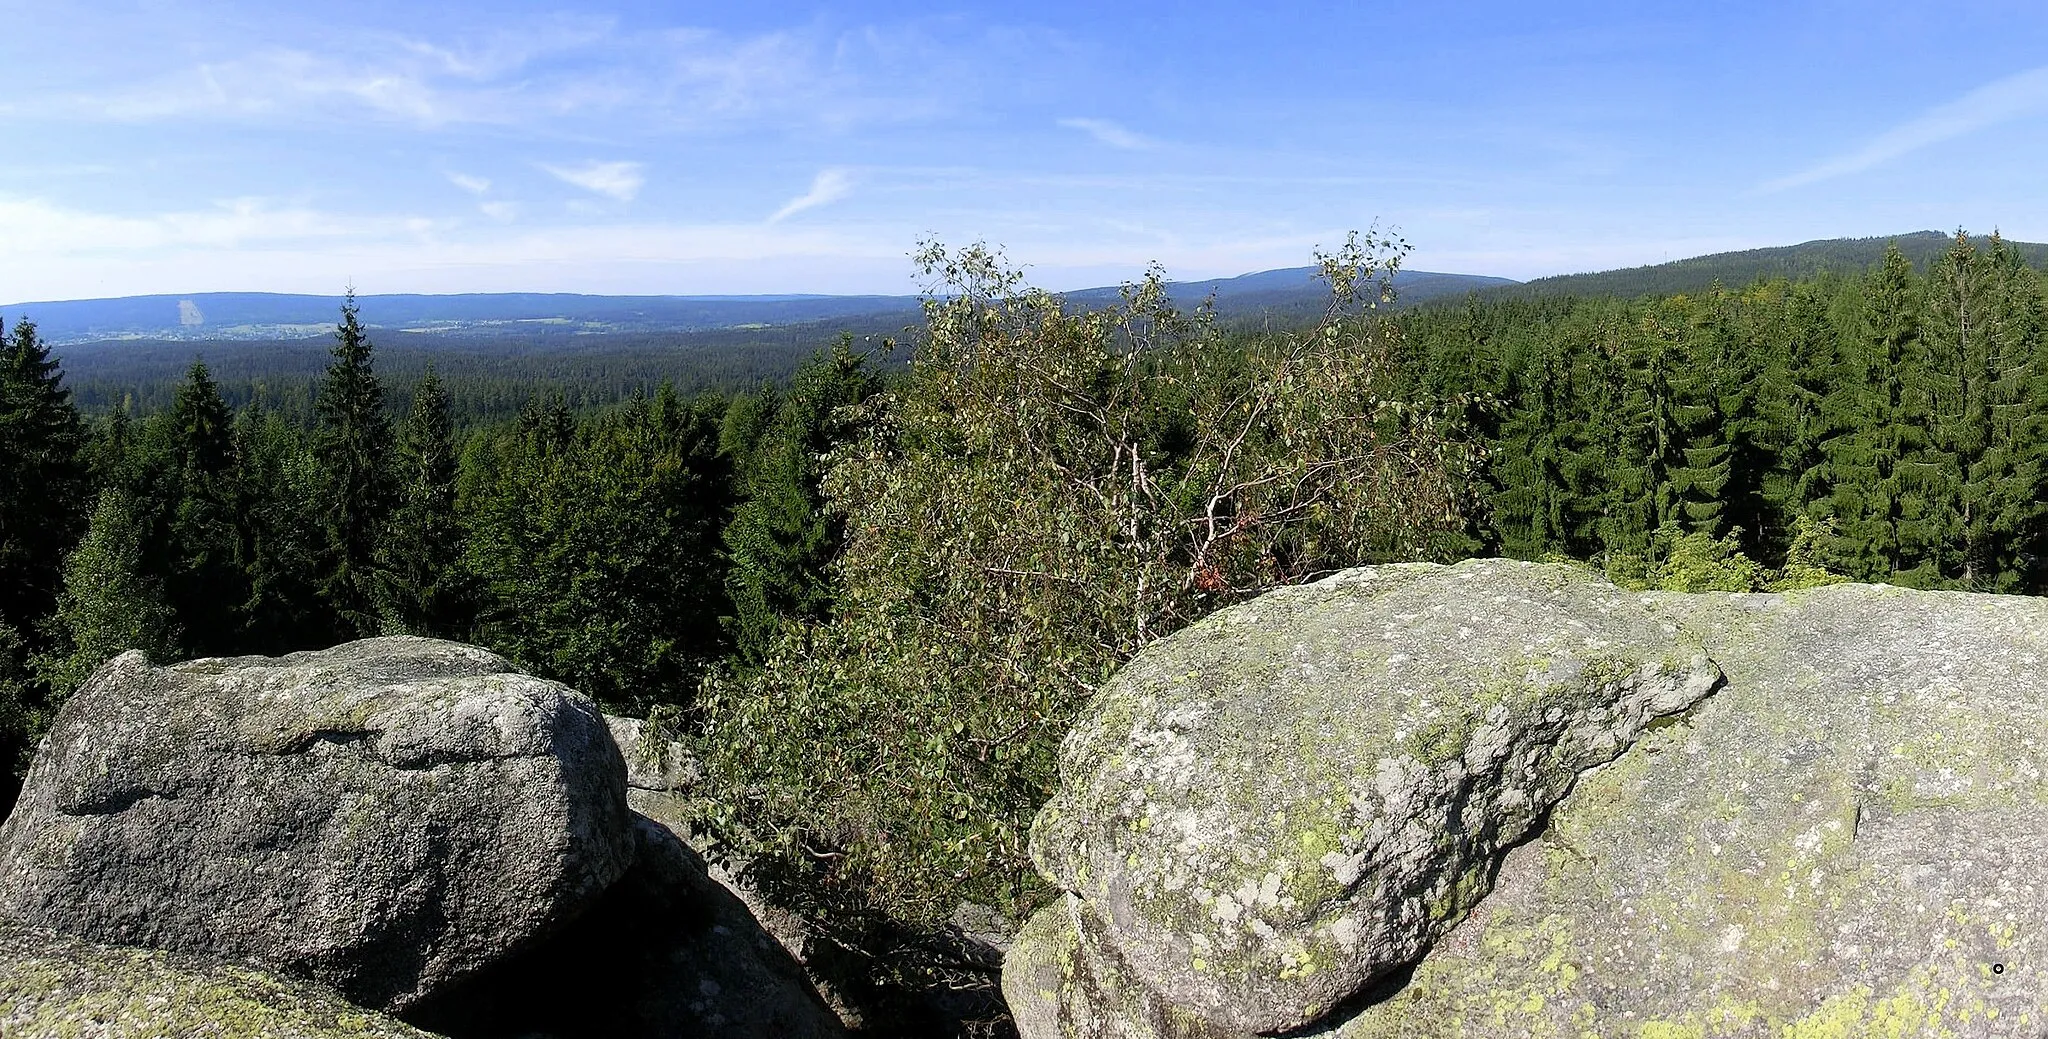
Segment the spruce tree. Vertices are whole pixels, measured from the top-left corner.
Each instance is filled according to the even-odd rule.
[[[1983,269],[1982,389],[1979,396],[1984,449],[1974,460],[1965,489],[1970,570],[1964,575],[1967,586],[1997,591],[2041,591],[2044,577],[2044,521],[2048,521],[2048,367],[2042,336],[2043,296],[2040,275],[2028,268],[2010,244],[1994,233]]]
[[[1918,445],[1921,435],[1908,411],[1909,361],[1917,347],[1920,305],[1918,287],[1910,264],[1894,244],[1864,285],[1855,335],[1844,345],[1835,387],[1824,405],[1831,434],[1823,446],[1831,481],[1829,505],[1819,518],[1833,520],[1836,541],[1831,559],[1858,580],[1891,581],[1908,563],[1900,532],[1906,501],[1898,472],[1903,458]]]
[[[87,498],[88,476],[83,450],[88,442],[85,429],[62,382],[62,374],[31,323],[23,319],[0,344],[0,622],[23,632],[47,615],[59,587],[61,554],[79,535]]]
[[[63,564],[63,588],[51,623],[52,649],[37,659],[37,669],[48,691],[51,711],[69,697],[102,662],[128,649],[139,649],[160,664],[179,655],[180,639],[174,616],[159,584],[142,572],[142,528],[133,498],[117,487],[102,491],[84,537]]]
[[[1678,517],[1680,501],[1670,473],[1684,464],[1680,423],[1671,383],[1676,352],[1670,331],[1650,315],[1639,317],[1620,307],[1595,354],[1603,370],[1598,397],[1603,453],[1610,461],[1602,492],[1600,538],[1605,567],[1626,579],[1639,579],[1655,558],[1655,532]]]
[[[332,644],[339,623],[320,588],[320,568],[326,540],[322,523],[325,481],[301,430],[258,403],[252,403],[235,416],[234,435],[236,459],[234,494],[237,533],[236,562],[247,581],[241,638],[245,651],[272,655]]]
[[[720,405],[688,406],[666,386],[652,401],[641,397],[579,425],[558,398],[532,405],[490,451],[494,472],[475,474],[468,558],[488,607],[478,619],[479,640],[541,674],[569,683],[615,711],[643,714],[656,705],[688,703],[704,667],[725,649],[718,619],[727,612],[717,549],[717,534],[727,518],[729,475],[718,449]]]
[[[375,598],[375,561],[378,543],[393,503],[393,483],[388,466],[392,445],[390,423],[384,411],[384,395],[372,367],[372,345],[360,322],[352,288],[345,298],[332,356],[318,393],[315,453],[324,484],[321,518],[326,540],[322,571],[322,591],[339,618],[342,638],[375,635],[379,627]]]
[[[239,613],[248,598],[247,577],[236,559],[237,537],[234,494],[234,451],[232,416],[205,364],[195,361],[178,390],[168,417],[169,441],[168,476],[173,495],[165,521],[165,592],[186,636],[188,650],[200,656],[225,655],[239,651],[243,619]]]
[[[752,453],[741,501],[722,536],[730,566],[725,586],[733,606],[732,637],[740,655],[751,662],[762,658],[783,626],[791,621],[823,619],[834,594],[827,569],[841,547],[840,519],[824,508],[821,488],[829,450],[851,439],[859,427],[849,412],[881,388],[864,355],[853,351],[844,337],[836,346],[805,363]]]
[[[467,635],[469,603],[461,566],[464,538],[456,507],[457,460],[448,396],[431,365],[413,394],[410,411],[400,430],[397,449],[398,475],[397,505],[378,550],[379,606],[385,631],[442,637],[462,637]]]
[[[1779,319],[1750,336],[1751,349],[1765,350],[1770,343],[1781,344],[1765,356],[1765,386],[1759,398],[1759,411],[1771,460],[1762,485],[1771,520],[1765,532],[1765,558],[1786,556],[1802,531],[1816,524],[1802,519],[1830,494],[1831,482],[1823,446],[1828,434],[1824,405],[1837,365],[1837,335],[1818,287],[1804,284],[1790,287],[1782,299]],[[1801,551],[1816,553],[1815,536],[1807,537]]]

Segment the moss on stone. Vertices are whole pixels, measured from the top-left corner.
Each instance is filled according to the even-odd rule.
[[[0,1035],[64,1038],[91,1036],[95,1039],[157,1039],[168,1035],[196,1039],[430,1039],[430,1035],[385,1016],[365,1011],[316,986],[272,976],[251,968],[150,951],[96,945],[39,931],[0,924]]]

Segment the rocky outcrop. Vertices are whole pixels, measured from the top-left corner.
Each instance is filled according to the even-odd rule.
[[[634,853],[621,757],[592,702],[564,686],[518,673],[499,657],[472,647],[401,636],[278,658],[207,659],[159,668],[132,652],[104,665],[60,712],[37,757],[16,810],[0,832],[0,913],[94,941],[246,959],[326,983],[361,1005],[400,1011],[511,955],[572,919],[626,872]]]
[[[1626,594],[1575,568],[1477,560],[1454,567],[1374,567],[1227,610],[1143,654],[1118,676],[1064,751],[1062,788],[1035,833],[1042,867],[1067,893],[1019,936],[1005,966],[1005,989],[1026,1038],[1311,1034],[1350,1037],[2033,1035],[2048,1025],[2039,1002],[2048,923],[2048,601],[1845,585],[1783,595]]]
[[[0,1037],[89,1037],[105,1039],[432,1039],[430,1034],[351,1004],[321,987],[248,968],[169,953],[99,945],[55,933],[0,923]]]
[[[1531,833],[1582,770],[1611,760],[1654,718],[1690,707],[1720,678],[1699,648],[1630,596],[1565,572],[1511,564],[1446,568],[1412,564],[1357,571],[1224,610],[1135,658],[1099,695],[1087,718],[1062,746],[1062,787],[1033,827],[1033,852],[1041,870],[1093,915],[1089,927],[1145,988],[1216,1028],[1278,1033],[1315,1022],[1362,988],[1417,958],[1484,895],[1502,852]]]
[[[905,985],[900,977],[877,978],[875,960],[841,945],[800,914],[780,905],[751,882],[744,863],[721,863],[697,852],[689,825],[700,770],[683,745],[662,733],[659,727],[633,719],[607,717],[629,764],[628,798],[632,807],[686,848],[693,873],[700,872],[715,888],[701,899],[746,924],[729,928],[734,936],[771,938],[774,947],[760,946],[757,956],[797,966],[807,989],[816,993],[843,1027],[864,1035],[981,1035],[1007,1017],[997,981],[1009,924],[991,909],[964,905],[946,929],[892,935],[899,956],[917,963],[914,975],[926,979],[922,985]],[[673,955],[682,963],[698,954],[678,947]],[[669,932],[679,944],[693,941],[686,930]],[[722,924],[713,933],[728,933]]]
[[[2033,1036],[2048,1030],[2041,994],[2048,991],[2048,600],[1844,585],[1785,595],[1646,596],[1702,639],[1729,682],[1683,723],[1651,733],[1617,761],[1584,777],[1541,837],[1508,858],[1493,896],[1419,964],[1401,990],[1365,1009],[1341,1031],[1346,1038],[1578,1036],[1587,1030],[1659,1036]]]
[[[528,952],[510,959],[440,1000],[417,1007],[410,1018],[436,1031],[471,1039],[663,1039],[674,1036],[718,1036],[733,1039],[828,1039],[845,1034],[840,1022],[807,979],[801,966],[754,917],[747,906],[708,875],[704,860],[663,825],[636,814],[632,830],[637,850],[634,867],[579,919]]]

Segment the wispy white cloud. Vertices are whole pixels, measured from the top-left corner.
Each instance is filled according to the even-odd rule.
[[[562,166],[550,164],[538,164],[542,170],[571,185],[624,202],[632,202],[645,182],[644,163],[625,161],[604,162],[592,161],[574,166]]]
[[[481,202],[478,208],[486,216],[498,221],[505,222],[515,219],[518,215],[518,207],[513,203],[502,201]]]
[[[453,171],[448,171],[445,175],[449,181],[457,187],[474,195],[482,195],[488,193],[492,185],[491,181],[486,178]]]
[[[1804,186],[1862,172],[1915,151],[2002,123],[2048,111],[2048,65],[1997,80],[1882,133],[1862,147],[1786,177],[1766,182],[1760,189],[1769,193]]]
[[[1059,126],[1084,132],[1103,145],[1125,150],[1147,150],[1157,146],[1157,142],[1110,120],[1087,118],[1064,118],[1057,121]]]
[[[441,225],[423,218],[406,216],[350,216],[256,198],[225,199],[208,208],[141,215],[120,215],[72,208],[31,197],[0,196],[0,226],[8,226],[10,245],[29,254],[117,254],[196,247],[224,249],[283,244],[324,245],[338,241],[412,235],[431,232]]]
[[[839,200],[850,194],[853,185],[851,176],[844,169],[828,168],[816,174],[809,190],[804,194],[792,199],[769,217],[767,222],[771,224],[777,223],[794,214]]]
[[[485,31],[438,36],[299,25],[254,36],[229,32],[152,42],[116,41],[122,59],[76,71],[68,82],[32,82],[0,99],[0,116],[149,124],[183,118],[269,122],[305,118],[345,123],[364,119],[436,129],[462,125],[544,127],[582,136],[600,119],[643,132],[707,129],[749,124],[799,126],[841,132],[864,125],[921,121],[970,106],[994,88],[988,69],[1012,65],[1040,41],[1014,40],[995,32],[964,33],[930,22],[836,29],[823,23],[752,33],[706,28],[623,29],[610,19],[560,18],[526,19]]]

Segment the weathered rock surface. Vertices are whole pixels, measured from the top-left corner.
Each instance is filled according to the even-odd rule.
[[[717,1036],[738,1039],[830,1039],[846,1033],[797,963],[738,898],[708,876],[704,861],[662,824],[635,815],[632,830],[637,847],[634,867],[582,916],[543,943],[415,1009],[410,1018],[437,1031],[470,1039],[664,1039],[674,1036]]]
[[[99,945],[63,935],[0,923],[0,1035],[25,1039],[343,1039],[431,1039],[430,1034],[354,1005],[315,984],[272,976],[248,967],[212,962],[185,955]]]
[[[1701,636],[1730,681],[1682,725],[1656,731],[1611,765],[1585,776],[1542,836],[1511,855],[1494,895],[1417,967],[1409,984],[1343,1028],[1346,1039],[1606,1035],[1697,1037],[1859,1036],[2032,1037],[2048,1033],[2048,644],[2048,601],[1846,584],[1787,595],[1650,596]]]
[[[563,686],[517,673],[502,658],[473,647],[413,638],[382,638],[278,658],[204,659],[158,669],[133,652],[108,663],[64,706],[40,751],[14,814],[0,830],[0,913],[96,941],[253,960],[326,983],[361,1005],[402,1010],[519,950],[574,917],[626,871],[634,852],[621,757],[592,702]]]
[[[2048,601],[1844,585],[1782,595],[1628,595],[1636,606],[1671,620],[1727,674],[1725,684],[1688,712],[1641,732],[1616,759],[1582,774],[1533,839],[1509,851],[1488,893],[1417,961],[1350,994],[1305,1033],[1356,1039],[1559,1037],[2039,1036],[2048,1030]],[[1250,1036],[1154,982],[1114,923],[1118,895],[1098,884],[1038,915],[1010,952],[1004,983],[1024,1037]],[[1280,806],[1257,786],[1232,815],[1201,816],[1243,834],[1247,860],[1285,847],[1253,825]],[[1102,742],[1096,770],[1139,775],[1156,728],[1118,721],[1134,738]],[[1323,693],[1306,681],[1274,689],[1267,726],[1283,730]],[[1567,599],[1532,616],[1559,627],[1587,617],[1584,601]],[[1128,828],[1146,818],[1133,800],[1133,812],[1091,802],[1085,809]],[[1248,731],[1235,737],[1288,766],[1272,737]],[[1258,992],[1278,971],[1253,960],[1241,985]],[[1181,853],[1127,841],[1115,846],[1141,861]],[[1274,635],[1261,653],[1298,664],[1296,646]],[[1507,565],[1485,562],[1436,572],[1507,574]],[[1190,884],[1182,911],[1196,918],[1207,905]],[[1194,769],[1227,747],[1194,749]],[[1121,698],[1097,706],[1095,723],[1120,708]],[[1441,600],[1457,609],[1481,604],[1471,596]],[[1154,806],[1149,833],[1171,819]],[[1525,570],[1571,581],[1570,570]]]
[[[667,795],[683,795],[696,786],[701,776],[700,765],[680,740],[674,739],[665,726],[637,718],[605,715],[604,720],[626,763],[629,798],[634,790]]]
[[[793,964],[845,1029],[871,1035],[972,1035],[1007,1016],[997,981],[1010,925],[991,909],[962,906],[953,925],[942,932],[898,935],[906,953],[918,957],[932,980],[915,990],[875,978],[875,962],[834,942],[809,921],[766,896],[743,875],[745,871],[702,856],[692,847],[696,867],[720,889],[709,901],[732,900],[746,913],[746,928],[732,926],[733,933],[766,935],[777,947],[759,955]],[[634,809],[690,845],[689,799],[698,777],[697,765],[680,745],[649,734],[649,728],[631,719],[608,719],[631,765],[638,749],[647,765],[637,775],[629,772],[628,800]]]
[[[1694,705],[1721,677],[1696,644],[1637,598],[1563,568],[1482,560],[1449,568],[1418,564],[1361,569],[1226,610],[1141,653],[1107,685],[1062,750],[1062,785],[1033,828],[1033,853],[1042,871],[1075,897],[1092,921],[1080,953],[1098,940],[1138,984],[1181,1014],[1227,1032],[1280,1032],[1313,1024],[1372,982],[1415,960],[1486,894],[1501,854],[1531,833],[1583,770],[1613,759],[1655,718]]]

